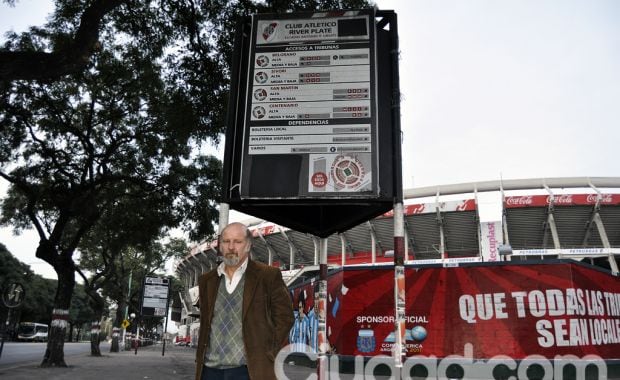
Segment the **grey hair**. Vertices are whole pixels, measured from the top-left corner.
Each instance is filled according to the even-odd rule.
[[[221,243],[221,237],[223,233],[229,226],[234,225],[238,225],[242,226],[245,230],[245,234],[246,240],[249,243],[250,247],[250,256],[254,243],[254,238],[252,233],[249,228],[249,227],[242,223],[238,222],[234,222],[225,226],[220,233],[218,237],[218,251]]]

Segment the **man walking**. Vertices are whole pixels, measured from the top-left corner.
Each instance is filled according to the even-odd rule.
[[[227,379],[250,379],[255,380],[276,379],[274,369],[274,359],[281,347],[285,344],[294,318],[288,292],[281,275],[280,270],[254,261],[249,258],[252,245],[252,236],[248,228],[240,223],[231,223],[223,229],[218,245],[224,261],[215,269],[201,276],[199,280],[200,331],[197,352],[196,380]]]

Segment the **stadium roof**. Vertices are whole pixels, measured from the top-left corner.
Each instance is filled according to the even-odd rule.
[[[404,190],[405,202],[404,213],[407,260],[450,260],[468,257],[479,259],[481,254],[481,229],[478,194],[484,192],[501,192],[503,220],[498,223],[504,243],[511,245],[514,256],[559,257],[571,256],[578,259],[601,256],[612,259],[610,265],[614,273],[618,271],[613,255],[620,254],[620,195],[609,192],[620,189],[620,177],[532,179],[493,181],[437,186]],[[328,238],[328,261],[337,264],[360,264],[393,260],[393,219],[391,212]],[[262,220],[252,219],[246,221],[255,237],[253,250],[254,259],[287,268],[318,263],[319,238]],[[213,267],[217,260],[217,240],[196,245],[178,266],[177,271],[196,275]],[[526,195],[506,196],[504,191],[521,190]],[[560,189],[580,189],[570,194],[557,194]],[[446,195],[462,195],[460,200],[444,200]],[[420,198],[435,197],[434,201],[421,203]],[[546,195],[535,194],[545,189]]]

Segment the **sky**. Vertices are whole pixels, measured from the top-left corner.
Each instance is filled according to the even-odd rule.
[[[619,177],[620,171],[615,161],[620,134],[620,0],[381,0],[377,2],[379,9],[393,10],[397,13],[400,50],[401,127],[403,132],[403,184],[405,188],[505,179],[567,177]],[[40,24],[47,14],[46,1],[21,0],[13,10],[0,4],[0,34],[12,29],[23,30],[25,25]],[[15,255],[45,277],[56,278],[51,267],[33,256],[38,240],[34,233],[26,233],[19,237],[12,236],[10,229],[1,229],[0,240]],[[7,185],[0,180],[0,194]]]

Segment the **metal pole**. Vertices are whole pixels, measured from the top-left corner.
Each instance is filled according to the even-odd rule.
[[[319,266],[320,270],[319,285],[319,309],[318,316],[319,320],[318,327],[318,361],[317,370],[318,380],[327,380],[328,371],[327,362],[327,352],[329,345],[327,338],[327,324],[326,320],[327,310],[327,277],[328,273],[327,258],[328,238],[320,238],[320,262]]]
[[[170,296],[170,290],[172,282],[173,281],[169,280],[168,289],[167,300],[165,318],[165,322],[163,334],[163,339],[162,356],[166,355],[165,354],[166,339],[165,339],[167,331],[168,317],[169,308]]]
[[[395,321],[395,330],[396,342],[393,353],[396,367],[399,368],[403,366],[403,357],[405,353],[405,295],[405,279],[404,256],[404,227],[403,206],[402,202],[396,202],[394,206],[394,268],[395,272],[394,281]]]
[[[1,336],[0,345],[0,358],[1,358],[4,345],[6,332],[8,331],[8,327],[10,323],[11,308],[8,308],[7,319],[5,323],[5,328],[0,335]]]
[[[219,208],[219,224],[218,235],[221,234],[222,230],[228,225],[229,221],[229,212],[230,208],[228,203],[220,203]]]
[[[135,350],[134,355],[137,355],[139,342],[139,323],[140,317],[138,317],[136,324],[136,331],[134,337],[135,346]]]
[[[124,315],[124,320],[127,320],[128,316],[128,311],[130,299],[131,291],[131,286],[133,269],[130,270],[128,284],[127,303],[126,303]],[[125,348],[126,328],[124,326],[123,329],[121,343],[122,350],[125,350]]]

